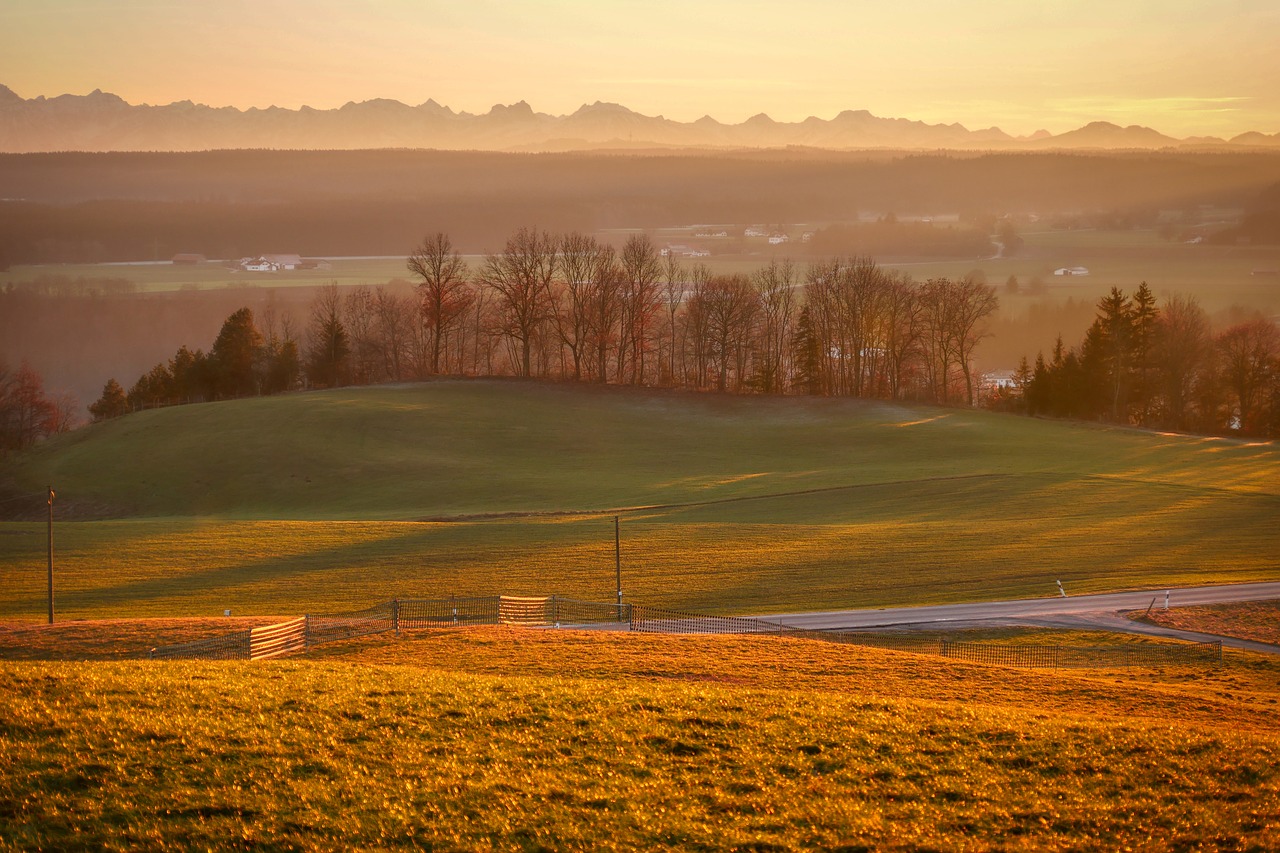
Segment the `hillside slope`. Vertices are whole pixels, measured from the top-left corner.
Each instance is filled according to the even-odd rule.
[[[1275,518],[1280,517],[1280,452],[1277,447],[954,410],[828,399],[723,397],[492,381],[448,382],[291,395],[139,413],[64,436],[14,461],[6,507],[29,520],[0,524],[0,585],[13,592],[0,603],[0,615],[32,618],[44,613],[45,483],[56,486],[59,612],[91,616],[331,612],[393,598],[483,594],[550,594],[611,601],[615,591],[614,515],[621,516],[623,584],[628,600],[704,612],[767,612],[953,602],[1056,594],[1056,579],[1074,593],[1280,578]]]
[[[837,487],[909,482],[920,484],[985,475],[1062,479],[1073,484],[1130,482],[1280,496],[1280,451],[1273,447],[941,409],[831,399],[701,396],[500,381],[449,382],[349,389],[153,410],[89,427],[47,444],[13,466],[17,487],[34,491],[53,482],[67,506],[83,500],[116,516],[209,516],[271,519],[414,519],[515,512],[592,511],[779,495]]]

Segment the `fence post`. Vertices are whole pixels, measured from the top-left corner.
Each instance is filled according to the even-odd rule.
[[[309,650],[311,646],[310,615],[305,613],[304,618],[304,649]]]
[[[398,598],[394,598],[392,604],[392,610],[394,631],[397,638],[400,634],[400,602]]]

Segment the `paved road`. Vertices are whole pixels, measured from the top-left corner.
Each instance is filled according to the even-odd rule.
[[[898,626],[937,629],[975,623],[1034,624],[1036,620],[1147,609],[1154,599],[1158,608],[1164,606],[1166,589],[1130,592],[922,607],[779,614],[760,617],[792,627],[816,630],[827,629],[857,629]],[[1170,607],[1280,599],[1280,582],[1269,582],[1168,589]]]

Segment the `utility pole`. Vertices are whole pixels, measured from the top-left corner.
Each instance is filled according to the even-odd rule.
[[[616,576],[617,603],[621,612],[622,599],[621,576],[620,541],[620,521],[619,516],[615,515],[615,554]]]
[[[48,489],[48,624],[54,624],[54,591],[53,568],[53,508],[55,493],[51,486]]]

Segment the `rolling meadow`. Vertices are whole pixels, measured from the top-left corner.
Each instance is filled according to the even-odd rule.
[[[1071,593],[1275,578],[1280,459],[1275,446],[967,411],[829,399],[734,397],[499,381],[440,382],[296,394],[141,412],[58,437],[15,461],[4,501],[13,520],[0,525],[0,575],[5,619],[39,619],[45,610],[45,484],[56,488],[55,542],[59,612],[75,618],[238,614],[283,615],[351,609],[394,597],[552,593],[605,602],[614,595],[614,516],[620,523],[624,594],[637,603],[714,613],[761,613],[1053,595],[1060,579]]]
[[[1274,446],[940,408],[832,399],[727,396],[496,380],[452,380],[273,396],[139,412],[59,436],[12,460],[1,499],[11,520],[0,522],[0,849],[549,850],[1267,850],[1280,832],[1280,665],[1270,656],[1233,651],[1221,662],[1111,670],[1030,671],[812,640],[489,627],[417,630],[334,643],[279,661],[144,661],[151,645],[223,634],[284,616],[349,610],[397,596],[548,593],[612,600],[615,516],[619,519],[626,600],[709,613],[756,613],[1055,595],[1059,578],[1073,592],[1274,578],[1280,456]],[[44,485],[54,483],[58,624],[44,626]],[[1115,643],[1115,636],[1043,631],[986,636],[987,642]]]

